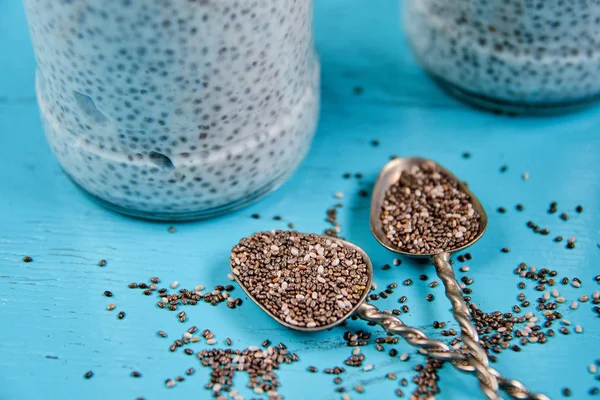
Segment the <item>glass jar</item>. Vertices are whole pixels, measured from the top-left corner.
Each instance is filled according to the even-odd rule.
[[[480,106],[504,111],[525,112],[559,111],[595,100],[600,96],[600,0],[567,1],[563,0],[522,0],[518,1],[492,0],[404,0],[404,24],[417,59],[430,75],[447,90],[462,99]]]
[[[151,219],[174,220],[207,217],[245,205],[275,188],[290,175],[307,153],[316,127],[319,104],[319,66],[312,37],[312,0],[24,0],[37,63],[37,95],[47,139],[62,168],[85,191],[109,207],[130,215]]]

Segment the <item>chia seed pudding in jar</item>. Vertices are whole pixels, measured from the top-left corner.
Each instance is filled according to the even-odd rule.
[[[448,91],[462,99],[482,107],[511,112],[553,112],[588,103],[600,97],[600,0],[590,0],[406,0],[404,6],[404,23],[416,57],[429,74]]]
[[[123,213],[151,219],[190,219],[210,216],[242,206],[275,188],[295,169],[308,151],[316,126],[319,104],[319,66],[312,37],[312,0],[24,0],[37,61],[37,96],[48,141],[62,168],[81,188],[106,205]]]

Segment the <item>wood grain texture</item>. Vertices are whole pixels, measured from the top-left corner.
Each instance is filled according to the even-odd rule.
[[[168,233],[168,225],[132,220],[107,211],[87,199],[60,170],[44,140],[33,93],[34,62],[20,1],[0,1],[0,260],[0,399],[110,399],[210,397],[203,388],[209,373],[192,357],[167,351],[170,341],[156,336],[156,329],[163,329],[174,339],[192,324],[213,330],[220,344],[229,336],[237,348],[260,344],[265,338],[286,343],[302,360],[280,369],[281,391],[288,399],[340,399],[330,375],[305,373],[308,364],[323,368],[341,365],[350,352],[342,339],[344,328],[313,334],[295,333],[276,324],[248,300],[236,310],[202,304],[186,309],[190,323],[180,324],[173,313],[154,307],[155,300],[127,288],[127,283],[159,276],[166,284],[176,280],[184,287],[219,285],[227,280],[229,250],[240,238],[255,231],[282,228],[290,221],[301,231],[320,232],[327,227],[324,211],[338,201],[332,195],[339,190],[345,194],[339,214],[343,235],[368,251],[376,268],[375,280],[379,287],[411,277],[416,284],[400,288],[379,306],[392,309],[401,295],[407,295],[410,312],[401,318],[440,339],[440,333],[431,328],[432,320],[451,321],[442,286],[432,289],[416,278],[423,272],[433,279],[434,267],[408,262],[385,272],[379,268],[395,256],[378,245],[368,229],[369,199],[358,196],[359,189],[370,190],[379,170],[391,155],[418,155],[433,158],[467,181],[489,212],[489,231],[472,249],[473,301],[486,311],[509,311],[516,300],[518,279],[512,272],[519,262],[558,270],[561,276],[580,277],[583,287],[557,286],[568,302],[600,288],[591,278],[600,273],[600,134],[600,110],[597,106],[576,114],[547,118],[509,118],[476,111],[444,95],[413,62],[400,26],[396,1],[329,0],[316,2],[316,39],[323,67],[323,104],[319,128],[311,153],[288,183],[259,203],[219,219],[176,225],[176,233]],[[559,399],[561,387],[570,386],[576,399],[587,399],[587,389],[600,384],[585,368],[600,356],[600,321],[587,303],[574,310],[561,306],[564,317],[584,327],[584,334],[557,335],[544,345],[530,344],[519,353],[504,352],[495,367],[506,376],[520,379],[532,389]],[[391,398],[399,383],[383,377],[390,371],[411,380],[413,366],[424,360],[416,354],[406,363],[369,347],[363,348],[368,362],[376,367],[370,372],[349,368],[343,376],[346,389],[362,383],[366,392],[351,398]],[[441,371],[441,399],[480,399],[476,381],[447,367]],[[173,389],[166,389],[163,382],[194,366],[198,373]],[[577,249],[569,250],[551,240],[556,235],[577,237]],[[572,218],[567,222],[545,212],[551,200]],[[535,235],[524,225],[529,219],[551,230],[550,236]],[[382,331],[358,321],[348,325],[383,337]],[[236,379],[236,388],[250,397],[242,375]],[[363,180],[341,178],[344,172],[362,172]],[[525,292],[533,303],[537,293],[529,281]],[[415,354],[404,342],[392,347]],[[133,369],[143,372],[140,380],[128,376]],[[355,85],[365,88],[362,96],[353,95]],[[526,207],[520,214],[513,209],[518,201]],[[424,299],[431,291],[437,298],[432,304]],[[87,370],[95,371],[92,380],[82,379]],[[104,310],[111,301],[118,305],[114,312]],[[572,211],[580,203],[586,208],[580,215]],[[505,215],[494,212],[499,205],[508,208]],[[33,256],[33,263],[22,263],[23,255]],[[114,298],[103,297],[103,290],[112,290]],[[115,317],[120,310],[128,314],[122,321]],[[509,165],[506,174],[498,173],[502,164]],[[470,160],[460,157],[465,150],[472,153]],[[369,144],[374,138],[382,142],[378,148]],[[97,264],[101,258],[109,262],[101,269]],[[261,213],[261,220],[250,218],[251,213]],[[524,171],[531,175],[526,182],[520,177]],[[500,253],[501,247],[510,247],[510,253]],[[278,213],[284,221],[271,220]]]

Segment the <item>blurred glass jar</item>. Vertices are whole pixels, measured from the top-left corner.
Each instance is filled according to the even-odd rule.
[[[413,49],[419,62],[440,85],[459,98],[478,106],[512,112],[547,112],[560,111],[597,100],[600,95],[600,0],[565,1],[561,0],[517,1],[493,0],[404,0],[404,23]]]
[[[312,0],[160,0],[24,0],[37,62],[37,95],[47,139],[62,168],[81,188],[106,205],[123,213],[150,219],[174,220],[207,217],[240,207],[271,191],[290,175],[307,153],[316,127],[319,104],[319,65],[314,49],[312,30]]]

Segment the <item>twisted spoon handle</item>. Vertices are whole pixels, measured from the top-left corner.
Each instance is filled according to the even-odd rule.
[[[514,399],[525,400],[551,400],[543,394],[536,394],[529,392],[521,382],[504,378],[494,368],[490,367],[484,368],[475,358],[466,356],[459,351],[451,350],[448,345],[440,341],[429,339],[421,330],[411,327],[406,326],[400,319],[392,315],[380,311],[374,306],[367,303],[362,303],[355,312],[358,317],[364,320],[378,324],[391,334],[396,334],[400,336],[412,346],[425,351],[427,355],[433,358],[446,361],[450,361],[458,370],[477,374],[480,380],[490,375],[494,376],[500,387]]]
[[[452,310],[454,318],[460,326],[463,343],[467,346],[471,356],[486,369],[489,367],[489,360],[487,355],[479,340],[478,333],[472,325],[470,312],[463,298],[462,291],[457,281],[453,270],[449,262],[450,253],[441,253],[432,257],[432,261],[435,266],[438,277],[442,280],[445,288],[446,296],[450,301],[452,305]],[[480,386],[489,399],[494,399],[498,398],[498,386],[497,379],[486,370],[486,375],[480,377]]]

